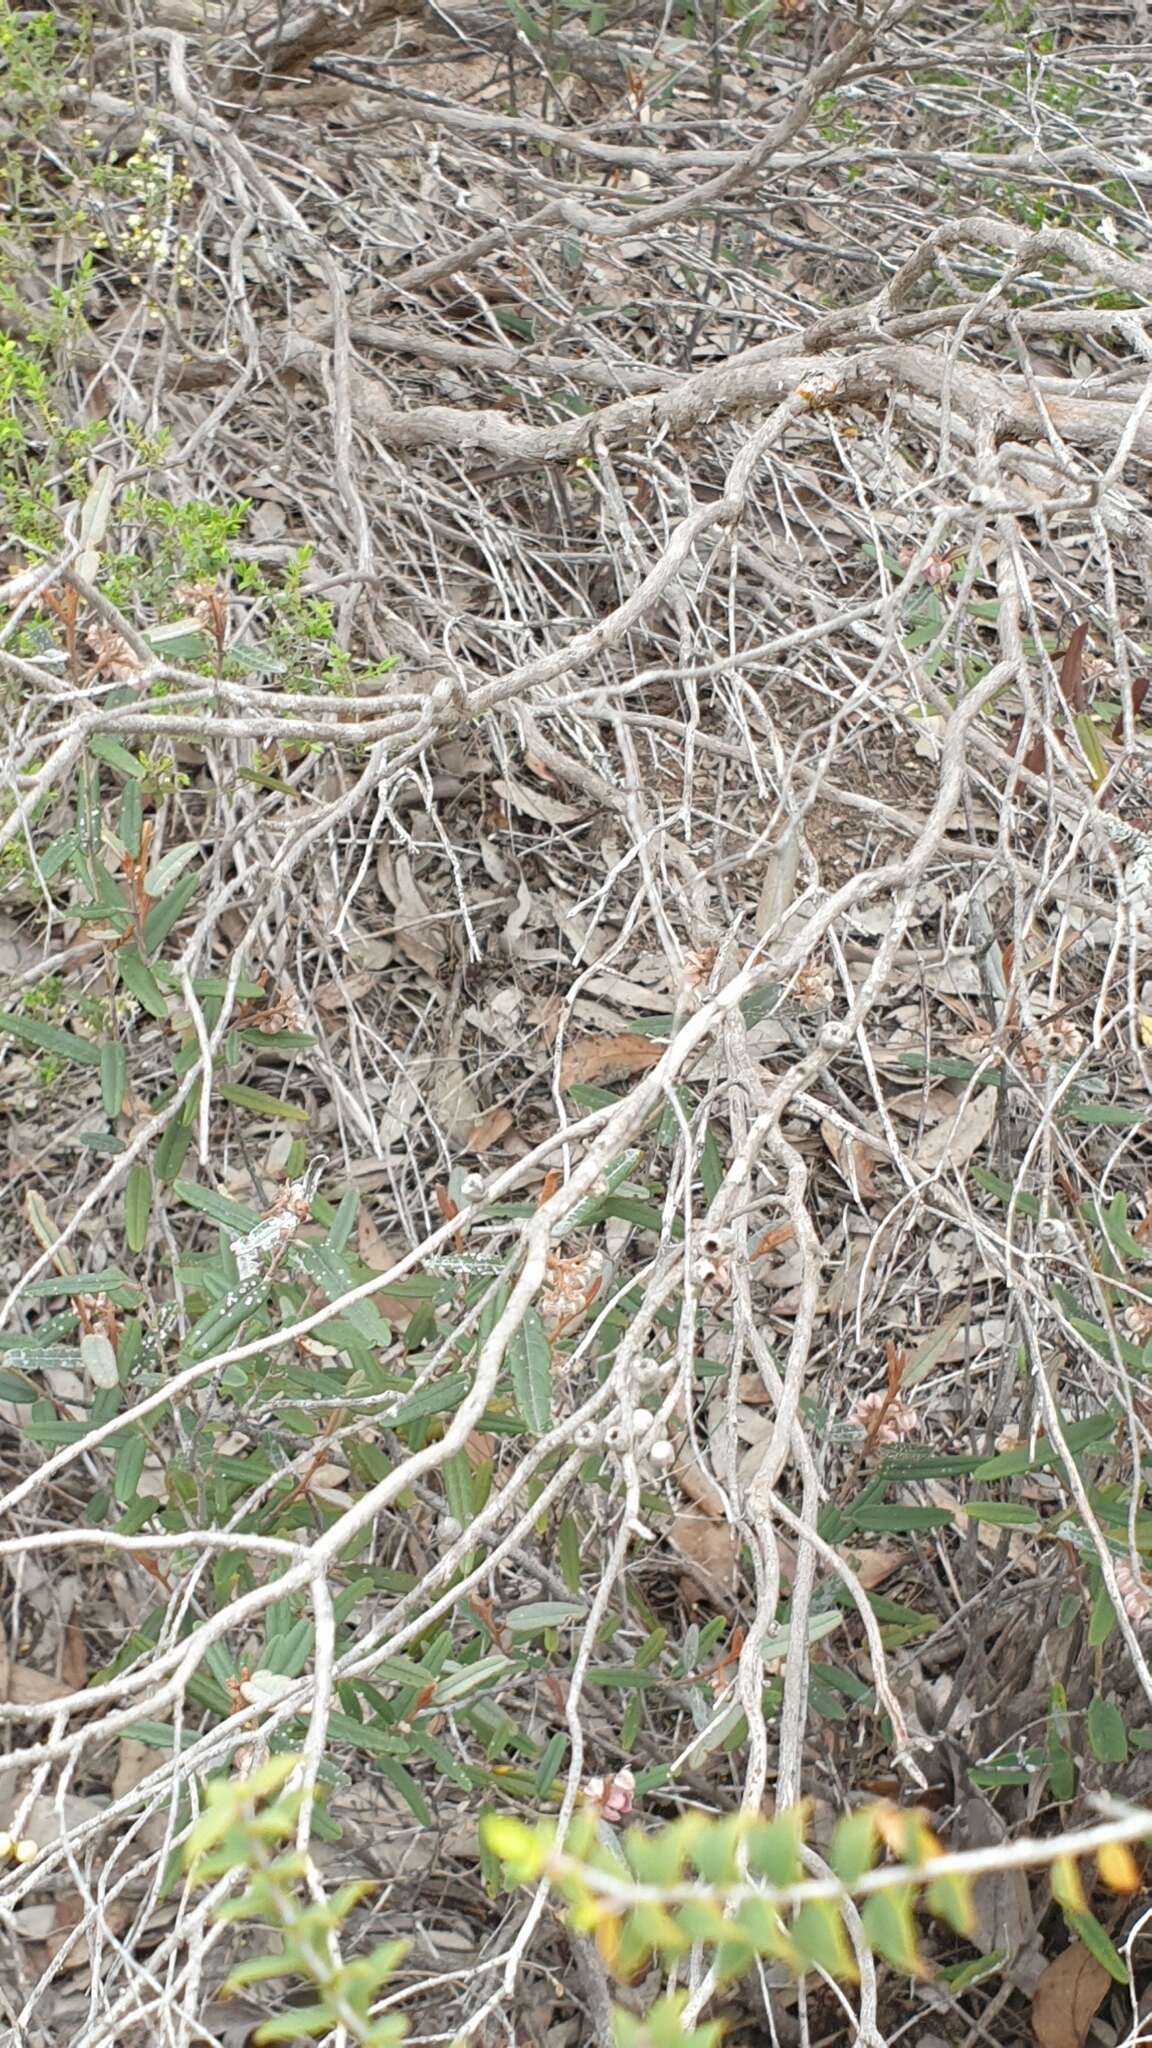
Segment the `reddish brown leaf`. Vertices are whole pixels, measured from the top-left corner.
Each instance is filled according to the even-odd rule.
[[[1062,694],[1074,713],[1080,713],[1088,709],[1088,694],[1084,681],[1084,653],[1089,628],[1086,622],[1075,627],[1061,661],[1059,676],[1059,686]]]
[[[1047,750],[1043,735],[1036,735],[1021,759],[1020,765],[1029,773],[1043,774],[1047,764]],[[1013,722],[1009,738],[1009,750],[1013,757],[1017,754],[1024,731],[1024,719],[1019,715]],[[1056,737],[1062,737],[1062,728],[1057,724]]]
[[[1152,678],[1143,677],[1135,680],[1131,686],[1131,706],[1133,722],[1138,720],[1152,683]],[[1116,721],[1111,736],[1116,743],[1124,739],[1124,718],[1122,713]]]
[[[608,1076],[642,1072],[658,1064],[665,1050],[664,1045],[640,1034],[624,1032],[590,1037],[574,1042],[563,1056],[560,1072],[561,1087],[568,1088],[576,1084],[600,1080]]]
[[[479,1154],[489,1149],[503,1138],[512,1127],[514,1120],[512,1113],[505,1108],[494,1108],[479,1120],[465,1143],[464,1150]]]

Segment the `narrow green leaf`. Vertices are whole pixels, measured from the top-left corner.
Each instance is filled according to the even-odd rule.
[[[131,779],[125,784],[121,800],[119,823],[119,837],[127,852],[135,858],[139,855],[141,842],[142,820],[142,807],[138,780]]]
[[[200,843],[193,840],[169,849],[154,865],[150,866],[145,876],[144,885],[147,894],[155,900],[161,899],[200,850]]]
[[[1090,712],[1081,712],[1074,717],[1074,727],[1091,774],[1093,788],[1098,789],[1107,777],[1109,770],[1108,760],[1104,753],[1095,721]]]
[[[549,1343],[538,1312],[529,1308],[509,1347],[508,1361],[518,1412],[530,1431],[541,1436],[548,1430],[552,1417],[551,1355]]]
[[[541,1801],[546,1799],[557,1776],[569,1739],[562,1729],[553,1734],[541,1755],[536,1771],[534,1788],[537,1799]]]
[[[518,1668],[510,1659],[498,1653],[494,1653],[450,1675],[441,1681],[437,1688],[434,1703],[439,1707],[453,1703],[472,1693],[491,1686],[508,1673]]]
[[[117,1455],[112,1489],[116,1500],[123,1508],[129,1506],[136,1498],[138,1484],[145,1463],[146,1447],[143,1436],[137,1432],[133,1434]]]
[[[555,1600],[528,1603],[511,1610],[504,1617],[506,1626],[514,1633],[536,1633],[548,1628],[567,1627],[584,1620],[587,1610],[582,1604]]]
[[[1138,1128],[1147,1123],[1147,1111],[1122,1105],[1075,1102],[1062,1107],[1060,1114],[1068,1120],[1086,1125],[1120,1128]]]
[[[442,1479],[450,1513],[463,1532],[472,1521],[474,1510],[471,1462],[466,1452],[462,1451],[447,1460],[442,1468]]]
[[[259,1212],[236,1202],[212,1189],[178,1179],[173,1189],[174,1198],[206,1216],[229,1232],[248,1232],[260,1221]]]
[[[200,885],[201,876],[198,871],[183,876],[161,902],[155,904],[145,919],[143,938],[145,951],[149,956],[157,953],[164,943]]]
[[[102,1048],[94,1042],[80,1037],[61,1027],[46,1023],[39,1019],[8,1012],[0,1012],[0,1030],[40,1049],[82,1065],[100,1067],[102,1058]]]
[[[177,1114],[166,1126],[158,1144],[155,1156],[155,1167],[158,1180],[165,1186],[176,1180],[192,1140],[192,1125]]]
[[[284,1101],[279,1098],[242,1084],[226,1084],[218,1087],[215,1091],[217,1097],[237,1107],[245,1109],[255,1114],[282,1121],[307,1122],[309,1112],[302,1106]]]
[[[143,1162],[136,1162],[130,1169],[125,1188],[124,1203],[125,1233],[129,1249],[135,1254],[141,1253],[146,1243],[152,1204],[152,1187],[150,1170]]]
[[[102,1103],[106,1117],[114,1120],[122,1111],[126,1085],[126,1055],[124,1047],[119,1041],[109,1040],[101,1048],[101,1062],[100,1066]]]
[[[168,1005],[151,969],[141,958],[135,946],[127,946],[120,949],[116,956],[119,981],[148,1014],[160,1021],[168,1021]]]
[[[852,1513],[851,1520],[854,1526],[864,1531],[907,1533],[913,1531],[945,1528],[952,1526],[953,1516],[949,1510],[893,1504],[858,1510]]]
[[[1120,1956],[1104,1929],[1089,1911],[1065,1911],[1065,1918],[1070,1929],[1117,1983],[1127,1985],[1130,1980],[1129,1969]]]
[[[1039,1519],[1036,1513],[1021,1504],[973,1501],[965,1503],[965,1511],[970,1518],[978,1522],[1003,1527],[1035,1529],[1039,1527]]]

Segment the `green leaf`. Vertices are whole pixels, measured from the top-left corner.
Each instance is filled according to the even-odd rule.
[[[853,1511],[850,1518],[854,1527],[871,1532],[906,1532],[946,1528],[952,1526],[953,1516],[948,1510],[898,1504],[873,1506]]]
[[[961,1937],[970,1939],[976,1920],[971,1881],[959,1876],[948,1876],[931,1881],[924,1898],[929,1911],[941,1918]]]
[[[137,1161],[130,1169],[125,1187],[124,1204],[125,1235],[130,1250],[136,1255],[142,1251],[146,1242],[152,1206],[152,1190],[151,1175],[147,1165]]]
[[[157,953],[164,943],[200,885],[201,876],[198,871],[182,877],[162,901],[154,905],[145,918],[143,940],[145,952],[150,955]]]
[[[800,1851],[804,1838],[806,1809],[800,1805],[788,1809],[771,1820],[757,1820],[748,1837],[747,1852],[749,1868],[776,1888],[784,1888],[796,1882],[801,1874]]]
[[[1009,1959],[1007,1952],[995,1950],[962,1963],[938,1968],[937,1974],[956,1996],[989,1977],[998,1974]]]
[[[530,1307],[509,1346],[508,1361],[518,1411],[529,1430],[538,1435],[544,1434],[550,1426],[552,1413],[551,1351],[539,1314]]]
[[[149,867],[144,879],[144,887],[150,898],[160,900],[200,850],[200,842],[187,842],[168,850],[155,864]]]
[[[1065,1919],[1070,1929],[1117,1983],[1127,1985],[1130,1981],[1130,1972],[1103,1928],[1090,1912],[1065,1910]]]
[[[410,1772],[395,1757],[383,1755],[377,1759],[377,1770],[390,1782],[421,1825],[429,1829],[433,1824],[431,1812],[421,1788]]]
[[[139,856],[142,830],[142,807],[138,780],[130,779],[125,785],[121,799],[118,835],[127,852],[135,858]]]
[[[471,1462],[466,1452],[461,1451],[445,1461],[441,1474],[449,1510],[462,1531],[466,1530],[472,1521],[475,1510],[474,1505]]]
[[[1097,1695],[1089,1706],[1086,1719],[1088,1739],[1094,1757],[1099,1763],[1121,1765],[1128,1759],[1128,1742],[1123,1719],[1117,1706]]]
[[[829,1860],[836,1876],[847,1886],[852,1887],[872,1867],[875,1860],[878,1839],[872,1814],[867,1807],[844,1816],[835,1828]]]
[[[572,1626],[586,1618],[587,1608],[580,1603],[555,1600],[529,1603],[510,1610],[504,1617],[505,1625],[514,1633],[536,1633],[545,1629]]]
[[[90,755],[104,763],[117,769],[134,781],[142,780],[148,772],[147,765],[136,758],[113,736],[105,734],[94,734],[87,740],[87,750]]]
[[[1065,1103],[1060,1114],[1067,1120],[1087,1125],[1121,1128],[1138,1128],[1147,1123],[1147,1111],[1136,1108],[1113,1104],[1099,1104],[1083,1102]]]
[[[966,1514],[975,1521],[1001,1527],[1036,1529],[1039,1525],[1039,1518],[1034,1511],[1020,1504],[976,1501],[964,1503]]]
[[[178,1114],[166,1126],[156,1149],[155,1166],[157,1178],[165,1186],[176,1179],[191,1143],[192,1135],[192,1125]]]
[[[236,1202],[212,1189],[178,1179],[173,1189],[174,1198],[208,1217],[229,1232],[249,1232],[260,1220],[258,1212]]]
[[[912,1892],[909,1886],[879,1892],[867,1899],[862,1910],[863,1929],[870,1948],[905,1974],[918,1979],[925,1975],[924,1966],[918,1951],[912,1907]]]
[[[1106,779],[1109,771],[1109,765],[1102,746],[1095,720],[1090,712],[1082,712],[1075,715],[1073,724],[1091,775],[1093,788],[1097,790]]]
[[[540,1801],[546,1800],[558,1773],[569,1740],[564,1730],[558,1730],[553,1734],[541,1755],[535,1775],[534,1790],[536,1798]]]
[[[102,1061],[102,1047],[61,1027],[46,1023],[39,1019],[8,1012],[0,1012],[0,1029],[25,1042],[78,1064],[99,1067]]]
[[[233,1105],[250,1111],[255,1114],[282,1121],[307,1122],[309,1113],[305,1108],[241,1084],[224,1084],[215,1089],[216,1096]]]
[[[102,1045],[100,1066],[102,1103],[106,1116],[111,1120],[119,1116],[122,1110],[126,1086],[126,1056],[124,1047],[119,1041],[111,1040]]]
[[[253,2037],[259,2048],[264,2048],[264,2044],[291,2043],[301,2035],[317,2037],[330,2031],[340,2018],[339,2012],[329,2002],[305,2007],[296,2007],[290,2013],[260,2024]]]
[[[123,1507],[129,1506],[136,1498],[138,1484],[145,1463],[146,1447],[143,1436],[137,1431],[120,1450],[116,1461],[113,1484],[114,1498]]]
[[[508,1673],[518,1668],[512,1660],[497,1652],[448,1676],[436,1687],[435,1704],[439,1707],[453,1703],[476,1691],[490,1687]]]
[[[969,1169],[972,1180],[984,1191],[992,1194],[1007,1205],[1013,1203],[1020,1214],[1037,1220],[1042,1213],[1037,1197],[1020,1192],[1009,1183],[985,1169],[973,1166]]]
[[[840,1912],[832,1900],[807,1901],[795,1914],[790,1930],[794,1945],[806,1964],[818,1967],[835,1979],[852,1980],[857,1974],[854,1958],[846,1937]]]
[[[145,1011],[159,1021],[168,1021],[168,1005],[151,969],[141,957],[134,946],[125,946],[116,954],[119,982],[140,1004]]]
[[[105,1332],[91,1331],[82,1337],[80,1345],[80,1355],[81,1365],[97,1388],[112,1389],[118,1385],[119,1376],[116,1352],[111,1340]]]
[[[571,1516],[567,1516],[561,1524],[558,1534],[558,1558],[561,1574],[568,1589],[574,1594],[580,1591],[582,1580],[582,1569],[579,1531],[575,1521]]]

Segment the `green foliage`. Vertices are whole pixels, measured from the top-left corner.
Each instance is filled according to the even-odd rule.
[[[964,1939],[973,1933],[975,1868],[949,1868],[942,1847],[921,1813],[877,1803],[844,1818],[831,1845],[831,1879],[809,1877],[802,1854],[808,1810],[802,1806],[771,1819],[752,1812],[720,1817],[694,1813],[648,1832],[632,1827],[618,1839],[592,1810],[578,1812],[561,1847],[551,1823],[528,1824],[507,1815],[489,1815],[482,1824],[482,1842],[511,1885],[537,1885],[543,1878],[561,1901],[574,1930],[593,1936],[605,1962],[621,1980],[638,1976],[653,1962],[669,1968],[697,1943],[709,1951],[721,1984],[744,1975],[760,1961],[780,1962],[799,1976],[812,1969],[842,1981],[855,1981],[859,1968],[845,1922],[845,1907],[855,1897],[860,1930],[869,1949],[903,1976],[922,1979],[930,1974],[921,1950],[918,1917],[927,1913]],[[1120,1982],[1128,1974],[1103,1929],[1088,1909],[1079,1870],[1064,1857],[1053,1862],[1052,1890],[1073,1931]],[[1097,1852],[1103,1883],[1122,1893],[1140,1888],[1139,1871],[1126,1845],[1113,1842]],[[663,2034],[630,2034],[625,2021],[622,2040],[661,2041]],[[1036,1844],[1033,1861],[1048,1861],[1043,1845]],[[896,1860],[878,1866],[884,1850]]]
[[[289,1789],[289,1781],[299,1770],[299,1758],[279,1756],[254,1769],[250,1775],[209,1781],[204,1789],[204,1810],[191,1829],[182,1853],[192,1884],[205,1885],[220,1879],[243,1879],[243,1892],[215,1907],[218,1921],[251,1922],[280,1933],[279,1951],[247,1958],[234,1968],[222,1990],[224,1996],[281,1978],[289,1980],[289,1988],[316,1994],[312,2004],[297,2004],[261,2023],[252,2038],[261,2045],[325,2034],[337,2026],[364,2048],[390,2048],[406,2036],[407,2023],[397,2015],[372,2020],[371,2009],[406,1953],[407,1943],[393,1941],[347,1963],[340,1954],[340,1937],[357,1905],[373,1889],[369,1883],[351,1883],[325,1899],[304,1888],[310,1870],[307,1855],[293,1848],[303,1793]]]

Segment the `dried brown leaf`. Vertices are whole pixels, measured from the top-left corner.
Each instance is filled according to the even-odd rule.
[[[959,1168],[968,1162],[987,1140],[995,1123],[998,1106],[996,1089],[988,1087],[969,1095],[957,1106],[954,1114],[928,1129],[914,1154],[916,1164],[924,1171],[931,1172],[943,1165]]]
[[[882,1191],[875,1183],[876,1166],[888,1157],[887,1148],[880,1145],[875,1146],[847,1133],[829,1120],[823,1120],[820,1126],[821,1137],[841,1176],[852,1190],[863,1201],[878,1199]]]
[[[877,1588],[908,1562],[913,1553],[908,1548],[883,1548],[878,1547],[855,1551],[844,1550],[844,1559],[865,1591]]]
[[[406,854],[399,853],[393,861],[385,849],[381,849],[377,862],[377,875],[383,890],[394,906],[393,934],[398,944],[417,967],[434,976],[447,951],[448,935],[444,924],[422,894],[413,876],[411,863]]]
[[[71,1689],[65,1680],[44,1674],[31,1667],[10,1661],[0,1648],[0,1700],[7,1704],[26,1705],[37,1705],[65,1696]]]
[[[142,1781],[159,1768],[164,1757],[156,1747],[126,1736],[120,1740],[117,1765],[111,1788],[113,1801],[117,1801],[135,1789]]]
[[[1047,1965],[1035,1988],[1032,2004],[1032,2029],[1039,2048],[1082,2048],[1092,2021],[1112,1983],[1108,1970],[1078,1941],[1074,1941]]]
[[[693,1565],[716,1590],[724,1594],[731,1594],[737,1585],[740,1544],[737,1532],[732,1527],[696,1510],[688,1510],[674,1517],[669,1530],[669,1539],[673,1548],[684,1560]]]
[[[517,810],[540,822],[558,826],[581,821],[587,816],[586,808],[574,806],[508,778],[496,778],[492,785],[496,792]]]
[[[491,1110],[476,1124],[464,1145],[464,1151],[480,1154],[488,1150],[507,1134],[512,1127],[514,1120],[512,1113],[507,1108],[499,1107]]]
[[[600,1035],[575,1041],[564,1054],[561,1064],[560,1077],[562,1087],[601,1080],[609,1076],[643,1072],[658,1064],[665,1049],[662,1044],[635,1032]]]

